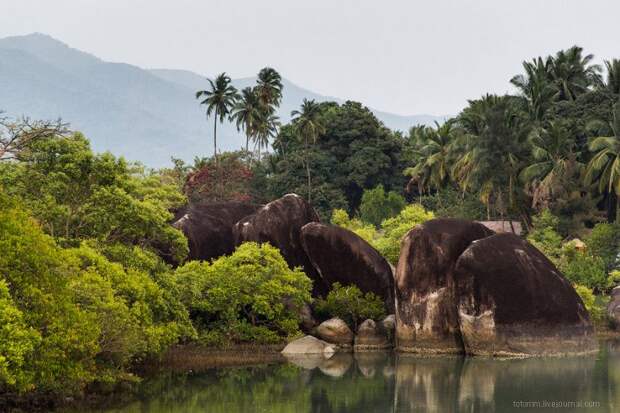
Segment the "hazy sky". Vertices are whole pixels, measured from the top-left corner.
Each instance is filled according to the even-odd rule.
[[[500,93],[510,91],[509,79],[521,70],[521,60],[579,44],[599,59],[620,56],[620,0],[405,0],[399,1],[333,0],[41,0],[0,0],[0,37],[37,32],[49,34],[76,48],[93,53],[106,60],[126,62],[145,67],[189,69],[207,75],[226,71],[233,77],[250,76],[266,65],[273,66],[290,80],[319,93],[357,100],[375,108],[401,114],[455,114],[468,100],[489,91]]]

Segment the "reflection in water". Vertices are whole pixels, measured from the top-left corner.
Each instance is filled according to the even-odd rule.
[[[565,403],[561,411],[583,411],[587,403],[595,402],[595,407],[585,411],[620,412],[620,343],[606,342],[597,356],[581,357],[514,359],[506,360],[483,358],[441,357],[419,357],[414,355],[377,352],[349,354],[340,353],[328,360],[321,358],[292,360],[288,363],[250,367],[215,369],[195,375],[167,375],[145,381],[135,401],[118,409],[101,410],[106,413],[221,412],[229,413],[246,412],[340,413],[353,412],[431,412],[525,411],[520,407],[546,403]]]

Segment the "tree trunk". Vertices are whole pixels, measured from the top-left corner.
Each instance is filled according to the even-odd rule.
[[[214,123],[214,159],[217,166],[218,161],[217,158],[217,117],[218,113],[217,106],[215,110]]]
[[[307,200],[309,204],[311,201],[311,175],[308,156],[309,155],[308,144],[308,140],[307,137],[305,140],[306,164],[308,195]]]
[[[617,220],[620,207],[620,199],[613,190],[609,190],[607,204],[608,202],[607,211],[607,218],[609,223],[613,223]]]

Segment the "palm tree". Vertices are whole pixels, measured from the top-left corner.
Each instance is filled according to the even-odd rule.
[[[224,72],[216,77],[215,82],[208,78],[210,86],[210,90],[203,90],[196,92],[196,99],[204,98],[199,104],[207,106],[206,115],[208,118],[213,112],[214,116],[214,158],[217,164],[217,127],[218,119],[221,124],[225,120],[238,97],[236,88],[230,84],[231,80]]]
[[[577,160],[579,155],[575,150],[576,146],[576,140],[560,122],[551,122],[544,128],[536,128],[530,135],[529,140],[532,150],[532,162],[522,170],[519,176],[522,182],[533,187],[533,204],[538,205],[552,198],[556,189],[560,189],[561,181],[575,170],[579,170],[581,166]]]
[[[607,77],[606,81],[604,85],[605,89],[615,94],[620,94],[620,59],[613,59],[610,61],[605,61],[605,65],[607,70]]]
[[[435,128],[429,127],[415,128],[413,138],[417,140],[416,144],[421,160],[415,167],[406,169],[405,174],[409,175],[421,185],[421,189],[425,186],[432,186],[438,189],[445,185],[449,177],[452,159],[452,147],[454,143],[454,121],[450,120],[441,125],[435,121]]]
[[[261,157],[261,148],[268,148],[270,139],[275,137],[278,132],[278,128],[280,124],[279,117],[273,114],[263,113],[256,119],[254,140],[258,151],[258,160],[260,163]]]
[[[525,71],[525,75],[518,75],[513,77],[510,81],[514,86],[518,88],[527,102],[528,112],[532,120],[537,121],[541,121],[550,106],[557,89],[551,81],[551,72],[552,58],[543,59],[539,57],[531,62],[523,61],[523,67]]]
[[[238,131],[242,129],[244,130],[246,137],[246,143],[245,148],[247,153],[249,150],[249,141],[254,139],[256,132],[256,124],[261,115],[261,107],[256,89],[256,88],[247,87],[242,90],[239,98],[236,102],[232,109],[231,121],[235,121],[236,125]]]
[[[588,91],[591,86],[599,85],[601,81],[600,75],[601,69],[599,65],[592,65],[590,64],[594,57],[592,54],[583,56],[583,48],[574,46],[569,49],[560,51],[551,59],[550,74],[557,89],[556,96],[556,100],[574,100],[580,95]]]
[[[300,110],[295,110],[291,112],[292,120],[294,123],[298,136],[304,143],[304,161],[307,175],[308,197],[308,202],[311,202],[311,172],[309,158],[309,150],[310,144],[314,144],[320,135],[326,131],[320,119],[320,105],[313,100],[308,100],[304,98]]]
[[[464,191],[474,186],[478,189],[481,201],[487,206],[487,215],[490,216],[491,205],[503,218],[509,207],[516,209],[519,204],[517,200],[520,196],[518,181],[518,175],[525,157],[525,142],[527,134],[527,126],[520,115],[514,101],[516,97],[487,95],[481,99],[474,101],[458,116],[457,123],[464,131],[463,140],[466,144],[464,148],[459,148],[460,156],[453,166],[453,177]]]
[[[619,210],[617,205],[612,205],[614,197],[616,200],[616,204],[620,202],[620,102],[614,105],[613,120],[609,126],[612,132],[612,136],[604,136],[592,138],[588,145],[589,150],[594,153],[592,158],[586,168],[585,181],[588,183],[597,182],[600,193],[609,195],[610,204],[609,212],[616,208],[616,214],[610,213],[609,216],[609,221],[614,221]]]
[[[282,91],[283,87],[280,74],[274,69],[269,67],[265,67],[259,73],[257,79],[257,94],[262,105],[272,108],[279,106],[282,96]]]

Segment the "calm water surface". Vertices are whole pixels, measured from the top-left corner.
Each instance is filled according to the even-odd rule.
[[[120,413],[220,412],[225,413],[250,412],[339,412],[414,412],[555,411],[620,412],[620,342],[607,341],[601,344],[601,352],[595,356],[560,358],[504,360],[477,358],[449,357],[422,358],[417,356],[385,353],[338,354],[328,361],[305,359],[287,363],[251,367],[214,369],[199,374],[165,375],[145,381],[137,400],[116,409],[96,410],[91,412]]]

